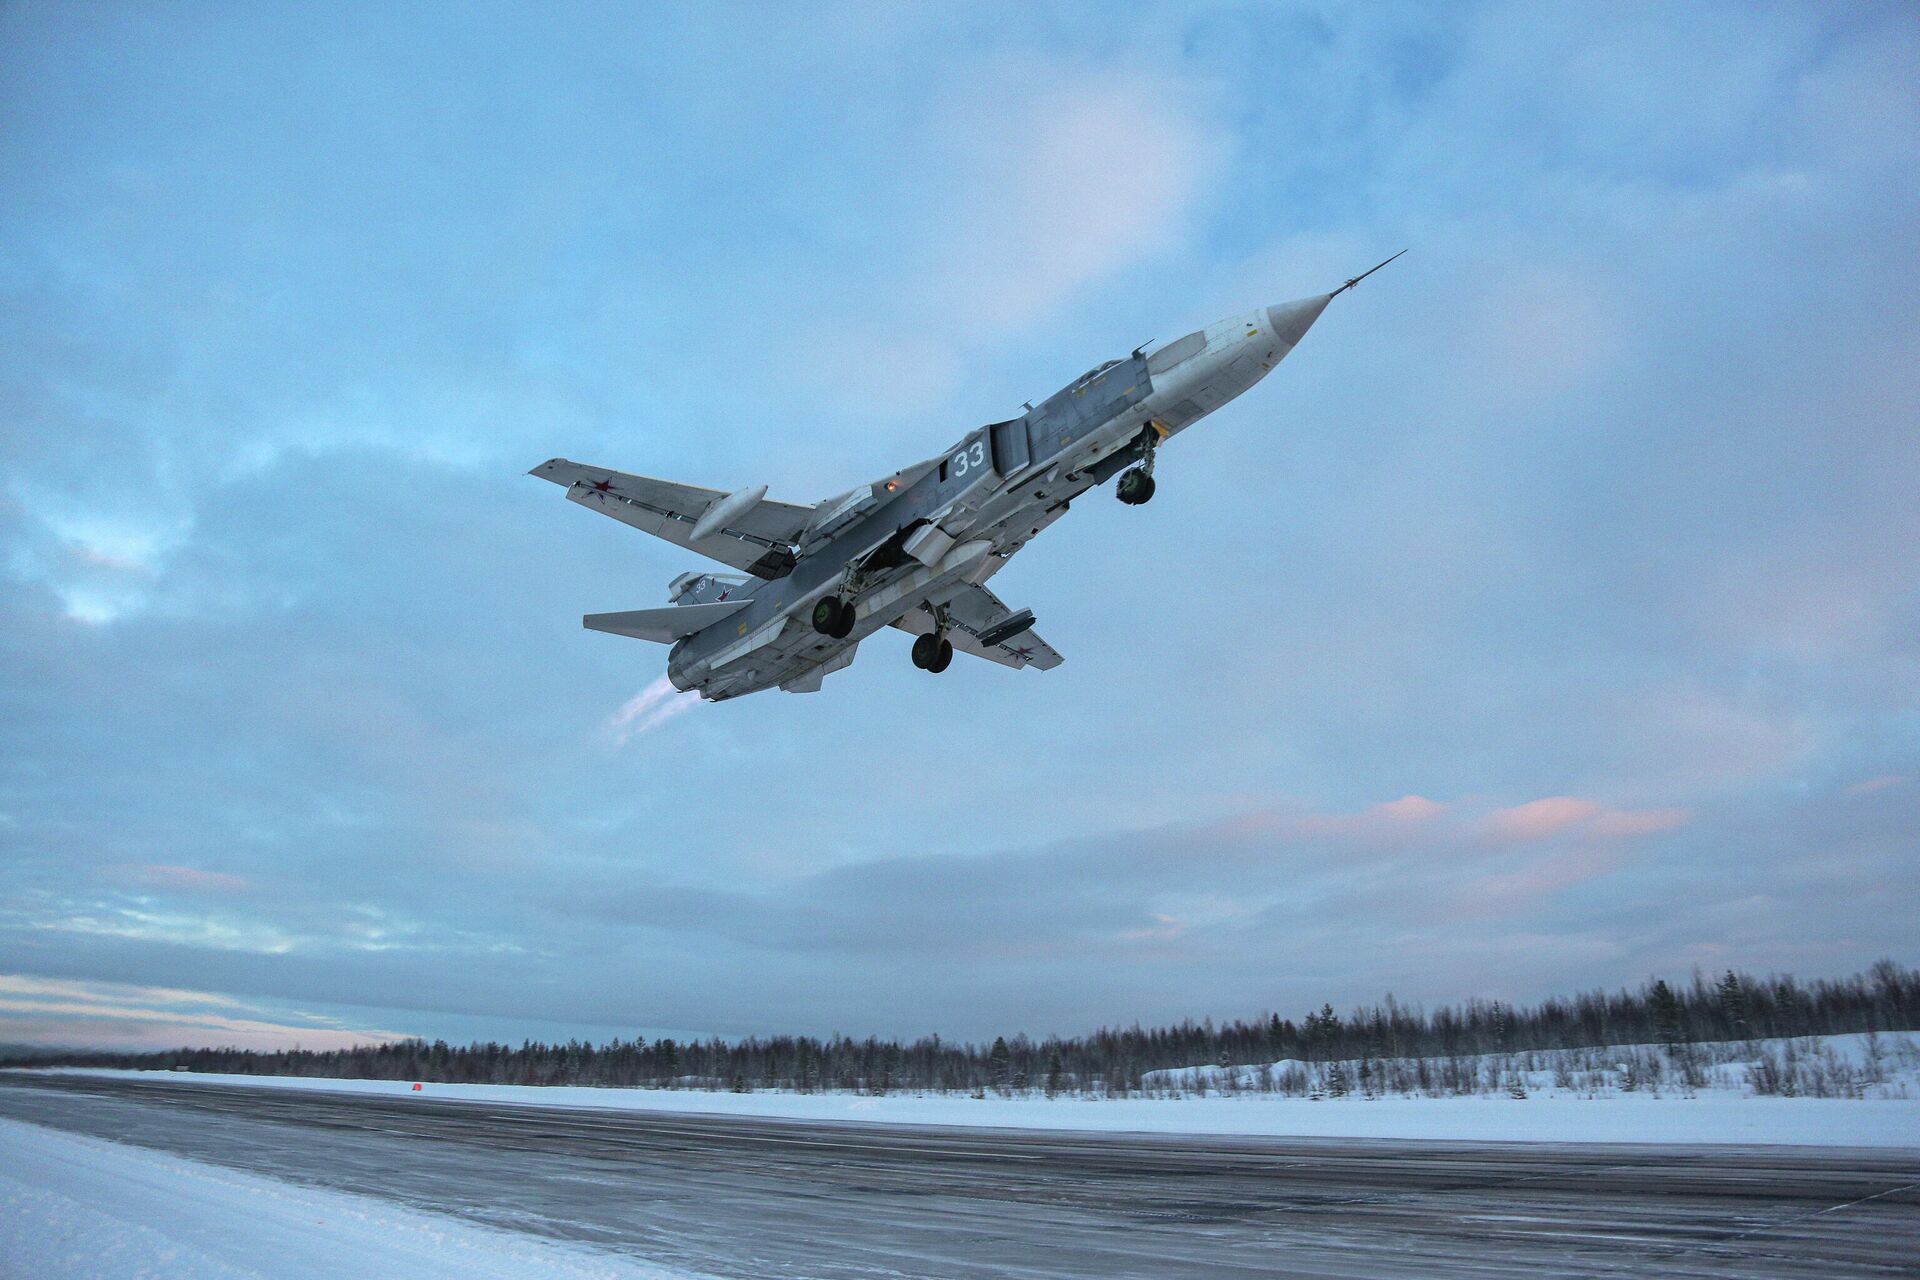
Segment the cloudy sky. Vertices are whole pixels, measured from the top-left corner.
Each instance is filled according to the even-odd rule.
[[[1822,975],[1920,955],[1920,22],[1912,5],[1101,5],[499,8],[26,3],[0,9],[0,1042],[325,1044],[372,1035],[1049,1031],[1374,999],[1518,998],[1726,966]],[[581,613],[654,606],[693,556],[575,508],[525,470],[551,455],[810,502],[924,456],[1108,357],[1238,311],[1319,292],[1402,247],[1413,251],[1333,307],[1281,372],[1168,450],[1149,508],[1094,495],[995,579],[1069,660],[1050,674],[963,663],[931,680],[885,635],[821,693],[694,706],[661,694],[662,649],[579,629]]]

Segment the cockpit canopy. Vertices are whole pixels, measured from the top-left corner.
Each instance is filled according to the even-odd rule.
[[[1071,384],[1077,386],[1119,365],[1121,361],[1114,359],[1105,362],[1087,371]]]
[[[1199,354],[1206,346],[1206,335],[1204,331],[1195,331],[1153,352],[1148,358],[1148,375],[1158,375]]]

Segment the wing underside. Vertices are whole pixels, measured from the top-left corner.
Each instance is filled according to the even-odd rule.
[[[956,650],[1016,669],[1032,666],[1046,671],[1059,665],[1064,658],[1033,630],[1032,611],[1013,611],[985,586],[961,582],[925,604],[946,605],[949,624],[948,636]],[[934,630],[934,618],[923,603],[891,624],[916,636]]]
[[[726,492],[589,466],[558,457],[535,467],[528,473],[563,486],[572,501],[658,537],[764,579],[783,577],[795,564],[791,547],[799,542],[814,514],[814,508],[762,498],[726,520],[724,527],[697,540],[692,535],[701,518],[730,496]]]

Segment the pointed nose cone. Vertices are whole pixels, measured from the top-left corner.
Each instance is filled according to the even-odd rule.
[[[1295,345],[1325,310],[1332,298],[1332,294],[1316,296],[1266,308],[1268,319],[1275,336],[1290,348]]]

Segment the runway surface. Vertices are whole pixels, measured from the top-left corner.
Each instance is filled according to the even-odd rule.
[[[550,1108],[145,1080],[10,1074],[0,1078],[0,1114],[328,1188],[364,1193],[501,1227],[583,1242],[657,1262],[727,1277],[1324,1277],[1789,1277],[1920,1276],[1920,1151],[1746,1147],[1640,1147],[1255,1139],[803,1123],[683,1114]]]

